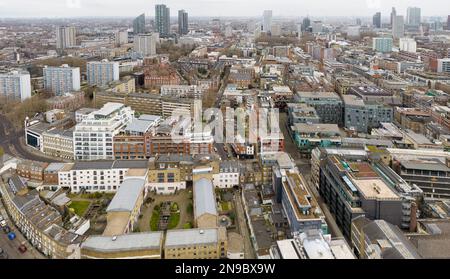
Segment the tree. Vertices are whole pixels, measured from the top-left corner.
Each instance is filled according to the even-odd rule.
[[[205,75],[208,73],[207,69],[206,69],[202,67],[198,68],[198,73],[199,73],[204,76]]]
[[[0,156],[1,158],[4,154],[4,150],[0,145]]]
[[[188,214],[192,214],[193,212],[193,204],[191,203],[190,202],[187,206],[187,212]]]
[[[38,113],[41,113],[47,111],[47,103],[44,97],[39,95],[36,95],[32,97],[21,102],[15,102],[7,103],[9,104],[2,109],[10,121],[17,127],[22,127],[23,124],[26,117],[32,117]]]
[[[209,89],[211,90],[207,90],[203,95],[202,102],[203,109],[204,107],[205,109],[214,107],[216,98],[217,97],[217,93],[215,90]]]

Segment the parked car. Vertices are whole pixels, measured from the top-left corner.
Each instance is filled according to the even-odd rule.
[[[26,252],[27,250],[26,246],[23,244],[21,244],[18,249],[22,254]]]
[[[10,232],[9,234],[8,232],[8,237],[10,240],[14,240],[16,238],[16,234],[14,232]]]
[[[7,226],[7,224],[5,220],[1,220],[3,221],[0,221],[0,225],[2,228],[6,226]]]
[[[3,226],[3,231],[6,235],[7,234],[11,232],[11,230],[9,226],[5,226],[4,228]]]

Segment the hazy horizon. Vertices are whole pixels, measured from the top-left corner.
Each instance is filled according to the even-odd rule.
[[[159,4],[166,4],[171,10],[171,17],[176,17],[177,11],[183,9],[187,11],[191,17],[261,17],[264,10],[273,10],[273,17],[300,17],[308,15],[314,17],[366,17],[371,16],[376,12],[381,12],[384,18],[389,17],[392,7],[396,7],[397,14],[406,16],[407,7],[413,6],[422,8],[422,16],[445,16],[450,15],[450,7],[446,0],[430,0],[426,2],[419,0],[344,0],[340,1],[324,0],[279,0],[275,2],[271,0],[175,0],[156,1],[140,0],[31,0],[0,0],[0,18],[21,18],[25,17],[42,18],[87,17],[133,17],[143,13],[150,17],[154,17],[154,5]]]

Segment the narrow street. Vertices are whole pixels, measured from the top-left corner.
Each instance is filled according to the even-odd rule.
[[[32,246],[20,232],[17,228],[13,223],[13,222],[9,220],[9,217],[3,205],[3,201],[0,199],[0,213],[6,221],[8,226],[11,228],[11,232],[14,232],[16,235],[16,239],[10,240],[7,235],[2,231],[0,231],[0,247],[7,255],[8,259],[43,259],[47,258],[43,255]],[[22,254],[18,249],[23,242],[27,248],[26,252]]]
[[[245,259],[256,259],[255,251],[254,250],[251,242],[250,235],[250,234],[246,220],[243,206],[241,197],[238,192],[236,194],[235,192],[234,197],[233,197],[237,215],[236,217],[237,222],[236,222],[239,229],[240,235],[243,237],[244,241],[244,255]]]
[[[311,164],[309,159],[301,158],[301,157],[296,145],[287,129],[287,121],[288,121],[286,113],[280,113],[280,128],[285,138],[285,151],[290,154],[295,161],[298,168],[300,172],[304,177],[307,184],[308,190],[311,192],[318,203],[322,211],[325,216],[330,232],[333,237],[343,237],[343,235],[336,223],[334,217],[331,213],[317,190],[311,183]]]

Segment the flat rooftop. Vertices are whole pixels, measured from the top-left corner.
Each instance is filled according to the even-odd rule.
[[[338,125],[334,124],[313,124],[297,123],[292,126],[294,131],[297,131],[301,133],[333,133],[337,135],[340,135],[340,131]]]
[[[312,99],[316,98],[323,99],[335,99],[340,101],[341,100],[338,94],[334,92],[298,92],[297,95],[298,96],[301,98],[307,98]]]
[[[110,102],[112,103],[106,103],[102,108],[95,112],[94,113],[95,115],[106,116],[107,116],[119,109],[125,106],[123,105],[125,104],[118,103],[114,103]]]
[[[363,100],[359,97],[354,95],[344,95],[343,98],[343,100],[346,105],[357,106],[361,106],[361,107],[365,106],[365,104]]]
[[[354,185],[358,188],[360,193],[367,199],[400,199],[400,197],[379,178],[377,179],[359,179],[353,180]]]
[[[219,233],[217,227],[212,229],[197,229],[175,230],[171,230],[167,231],[165,243],[165,248],[173,248],[185,246],[189,246],[217,244],[219,237]]]
[[[366,96],[392,96],[393,94],[379,87],[373,86],[358,86],[356,87],[352,87],[349,91],[349,93],[355,93],[359,95]]]
[[[277,241],[277,245],[282,259],[301,259],[301,258],[297,249],[295,245],[295,240],[293,239],[285,239],[287,240],[283,240]]]
[[[315,212],[318,206],[315,200],[306,188],[305,183],[300,175],[296,173],[292,173],[288,172],[286,175],[288,176],[288,180],[284,181],[283,184],[285,191],[298,220],[305,219],[316,219],[320,217],[317,217]],[[306,208],[309,214],[306,214],[300,210],[299,206]],[[308,197],[311,197],[311,201],[308,200]]]
[[[81,247],[83,249],[87,249],[101,252],[105,253],[122,252],[137,250],[160,250],[163,236],[163,232],[147,232],[145,233],[137,233],[122,235],[114,237],[106,236],[92,236],[88,237]]]

